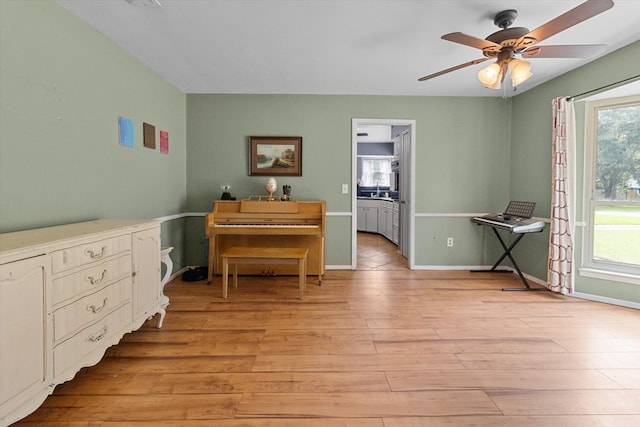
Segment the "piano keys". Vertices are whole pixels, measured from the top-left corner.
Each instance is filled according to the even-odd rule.
[[[307,275],[317,275],[320,283],[325,270],[324,254],[325,250],[326,201],[300,201],[294,200],[284,201],[249,198],[237,201],[233,200],[219,200],[214,202],[213,211],[206,216],[206,233],[209,239],[208,282],[212,283],[213,275],[222,273],[222,261],[220,255],[226,250],[235,246],[277,247],[303,247],[309,250],[307,261]],[[260,275],[273,270],[273,266],[256,264],[238,266],[240,274]],[[290,266],[280,266],[276,274],[289,275],[298,275],[297,269]]]
[[[521,233],[530,233],[539,232],[543,230],[545,226],[545,222],[532,218],[514,217],[514,216],[499,214],[484,215],[486,216],[471,218],[472,222],[482,225],[486,225],[510,231],[512,233],[520,234]]]

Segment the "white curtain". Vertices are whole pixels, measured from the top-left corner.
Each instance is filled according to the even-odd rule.
[[[381,159],[370,159],[364,158],[362,161],[362,176],[360,184],[362,186],[371,186],[375,187],[376,185],[385,187],[390,185],[391,162],[389,158]]]
[[[552,168],[551,226],[548,264],[547,287],[552,291],[561,293],[566,295],[572,293],[574,288],[574,275],[575,271],[574,262],[575,208],[575,161],[576,151],[574,109],[573,102],[564,97],[554,99],[552,103],[553,111]]]

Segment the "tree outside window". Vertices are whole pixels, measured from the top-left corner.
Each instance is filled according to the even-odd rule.
[[[598,111],[598,124],[596,174],[596,197],[600,200],[631,200],[635,198],[633,193],[637,192],[640,179],[640,104],[615,108],[603,108]]]

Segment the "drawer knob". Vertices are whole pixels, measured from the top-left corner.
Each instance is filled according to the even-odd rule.
[[[98,253],[95,252],[91,249],[85,249],[84,253],[87,255],[88,255],[93,259],[98,259],[104,256],[105,254],[106,246],[103,246],[100,252]]]
[[[87,311],[91,311],[94,314],[101,312],[106,306],[108,298],[104,298],[102,306],[98,307],[94,306],[96,305],[91,305],[86,307]]]
[[[95,278],[94,276],[88,276],[84,279],[92,285],[94,285],[98,284],[104,280],[107,271],[105,268],[99,278]]]
[[[104,338],[107,332],[107,326],[105,325],[98,333],[90,335],[87,339],[88,342],[97,342]]]

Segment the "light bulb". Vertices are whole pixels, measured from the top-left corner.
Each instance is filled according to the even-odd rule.
[[[508,66],[509,71],[511,80],[514,87],[520,84],[533,75],[530,71],[531,65],[528,61],[525,61],[514,58],[509,61]]]
[[[495,89],[499,89],[501,86],[501,69],[500,65],[496,62],[491,64],[478,72],[478,78],[485,87]]]

